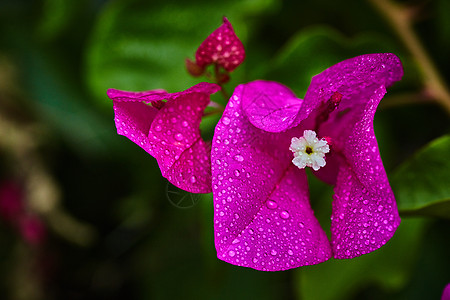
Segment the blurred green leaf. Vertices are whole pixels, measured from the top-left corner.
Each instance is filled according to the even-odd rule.
[[[368,33],[362,34],[350,39],[346,37],[336,30],[332,28],[324,26],[315,26],[303,30],[296,34],[287,44],[276,57],[269,69],[265,78],[279,81],[291,87],[299,96],[304,95],[312,77],[329,67],[343,60],[356,56],[369,53],[392,52],[399,56],[410,71],[413,68],[401,54],[400,47],[394,42],[379,34],[373,33]],[[417,74],[414,72],[409,72],[402,81],[402,85],[409,81],[410,74]]]
[[[78,12],[85,6],[86,6],[87,0],[76,1],[54,0],[44,0],[43,3],[42,14],[39,25],[37,29],[39,35],[45,39],[51,39],[56,37],[61,34],[64,30],[68,28],[71,22],[75,20]]]
[[[196,49],[211,32],[221,25],[223,16],[228,17],[232,23],[237,34],[241,40],[245,41],[247,28],[246,16],[270,8],[273,0],[251,0],[243,1],[235,0],[224,2],[214,2],[207,0],[198,0],[185,2],[175,1],[128,1],[118,0],[110,3],[100,18],[88,49],[87,70],[89,84],[96,97],[105,101],[106,90],[111,87],[127,90],[138,90],[165,89],[171,92],[183,90],[205,79],[190,77],[185,69],[184,61],[186,57],[194,58]]]
[[[391,182],[395,192],[398,206],[400,211],[405,214],[438,216],[450,218],[450,186],[449,182],[450,174],[450,135],[446,135],[433,141],[398,168],[393,177]]]
[[[359,291],[372,285],[379,286],[386,290],[396,291],[401,289],[408,281],[412,268],[417,256],[418,248],[422,238],[424,227],[424,220],[418,219],[408,219],[403,221],[392,239],[384,246],[378,250],[360,257],[348,260],[340,260],[332,259],[324,263],[314,266],[304,267],[298,270],[298,294],[305,300],[329,300],[352,299]]]

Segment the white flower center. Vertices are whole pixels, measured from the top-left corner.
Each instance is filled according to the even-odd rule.
[[[326,153],[330,151],[327,141],[323,138],[319,140],[316,136],[316,132],[311,130],[305,130],[303,136],[299,138],[295,137],[292,138],[290,147],[289,149],[294,153],[294,157],[292,163],[296,166],[301,169],[305,168],[307,166],[312,168],[316,171],[325,166],[326,162],[324,158]]]

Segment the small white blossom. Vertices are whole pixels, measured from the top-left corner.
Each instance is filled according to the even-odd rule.
[[[326,162],[324,158],[326,153],[330,151],[329,145],[325,139],[321,139],[319,140],[316,136],[316,132],[311,130],[305,130],[303,136],[299,138],[295,137],[292,138],[290,148],[289,148],[294,154],[294,158],[292,161],[294,165],[301,169],[305,168],[307,166],[312,168],[316,171],[325,166]]]

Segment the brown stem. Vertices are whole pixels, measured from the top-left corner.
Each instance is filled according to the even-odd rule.
[[[447,88],[437,69],[413,30],[411,10],[394,3],[389,0],[369,0],[386,18],[390,23],[402,41],[415,59],[422,72],[425,87],[435,100],[440,104],[450,113],[450,92]]]

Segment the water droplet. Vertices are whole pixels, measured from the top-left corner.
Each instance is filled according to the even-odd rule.
[[[222,122],[224,123],[222,124],[229,125],[230,123],[230,119],[227,117],[223,117]]]
[[[234,156],[234,159],[237,161],[242,162],[244,159],[245,158],[241,155],[238,155]]]
[[[234,172],[234,173],[236,177],[240,176],[240,171],[236,169]]]
[[[275,201],[269,200],[268,200],[266,204],[266,206],[270,209],[275,209],[279,206],[278,205]]]
[[[295,253],[290,249],[289,248],[288,253],[289,255],[293,255]]]
[[[182,124],[183,127],[187,127],[189,125],[187,121],[183,121]]]
[[[383,206],[381,205],[378,206],[378,210],[380,213],[383,209]]]
[[[302,222],[300,222],[299,225],[300,228],[304,228],[304,223]]]
[[[273,249],[272,249],[270,254],[274,256],[277,255],[277,251]]]
[[[228,253],[230,257],[234,257],[236,253],[234,252],[236,251],[230,250]]]
[[[286,211],[282,211],[280,215],[281,218],[284,219],[288,219],[290,216],[288,212]]]
[[[158,132],[162,130],[162,127],[160,125],[156,125],[155,127],[155,131],[159,131]]]
[[[179,133],[175,135],[175,139],[178,141],[184,140],[183,139],[183,135],[180,133]]]
[[[191,176],[190,181],[191,183],[195,183],[196,181],[196,177],[195,176]]]

